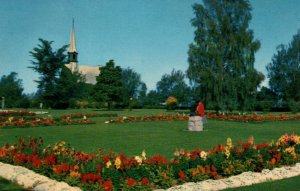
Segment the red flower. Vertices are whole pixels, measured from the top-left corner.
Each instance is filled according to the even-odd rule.
[[[216,176],[217,174],[217,170],[214,165],[211,165],[211,174],[212,176]]]
[[[85,173],[87,174],[83,174],[82,178],[81,178],[83,183],[86,184],[88,182],[96,183],[100,183],[100,176],[99,174],[91,173]]]
[[[144,162],[152,164],[157,164],[159,166],[163,165],[161,164],[166,164],[168,163],[167,159],[163,157],[160,155],[156,155],[151,158],[149,158]]]
[[[145,177],[143,177],[141,181],[143,185],[148,185],[149,184],[149,180]]]
[[[110,179],[106,181],[102,184],[102,188],[106,191],[112,191],[113,187],[111,180]]]
[[[96,168],[98,171],[99,172],[101,172],[102,168],[101,165],[97,165]]]
[[[178,174],[179,178],[183,180],[185,180],[187,177],[185,173],[184,172],[180,170]]]
[[[190,152],[191,154],[192,159],[195,160],[197,157],[198,156],[200,155],[201,151],[199,148],[194,149],[196,150]]]
[[[247,142],[243,142],[242,145],[245,151],[246,150],[249,148],[250,144]]]
[[[138,184],[138,181],[133,179],[129,177],[127,177],[126,180],[128,186],[131,187],[132,187]]]

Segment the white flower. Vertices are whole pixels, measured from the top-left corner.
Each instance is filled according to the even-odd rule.
[[[146,154],[145,150],[143,150],[141,155],[144,160],[146,159]]]
[[[125,116],[123,116],[123,120],[127,119],[127,117]]]
[[[105,123],[109,123],[109,121],[105,121]]]
[[[200,156],[203,160],[206,160],[207,154],[205,151],[201,151]]]
[[[141,165],[143,160],[142,157],[138,156],[135,156],[135,159],[139,165]]]

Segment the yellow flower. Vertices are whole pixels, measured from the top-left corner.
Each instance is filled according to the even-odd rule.
[[[293,155],[294,153],[295,155],[295,148],[293,147],[290,147],[286,148],[284,152],[287,153],[289,153]]]
[[[114,165],[115,165],[116,169],[119,169],[121,165],[121,159],[118,157],[116,157]],[[109,160],[109,162],[110,162],[110,161]]]
[[[108,161],[106,164],[106,168],[108,168],[112,165],[111,162],[112,161]]]
[[[234,147],[233,146],[231,138],[227,138],[227,146],[230,148]]]
[[[230,157],[230,151],[228,147],[226,147],[225,151],[225,155],[227,159]]]

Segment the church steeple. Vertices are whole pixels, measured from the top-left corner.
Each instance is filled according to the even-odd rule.
[[[71,30],[70,43],[68,51],[68,61],[70,65],[71,63],[72,70],[71,68],[72,72],[75,70],[76,70],[77,66],[77,56],[78,54],[76,48],[75,33],[74,20],[73,18],[72,28]]]

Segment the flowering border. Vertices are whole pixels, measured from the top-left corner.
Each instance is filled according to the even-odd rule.
[[[192,151],[178,150],[174,152],[174,158],[168,160],[161,155],[157,155],[147,158],[145,151],[140,155],[133,157],[128,157],[121,153],[117,154],[110,150],[104,151],[100,149],[96,152],[88,153],[77,151],[62,141],[53,146],[43,147],[43,140],[35,138],[27,140],[19,138],[18,143],[11,145],[4,145],[0,150],[0,161],[17,165],[21,165],[60,181],[64,181],[73,186],[74,185],[80,187],[84,190],[111,190],[115,189],[132,190],[136,189],[151,190],[158,188],[166,188],[187,182],[196,182],[208,179],[218,179],[235,175],[240,174],[247,171],[260,172],[264,169],[272,169],[284,165],[290,165],[295,164],[300,161],[300,137],[294,134],[290,135],[286,134],[279,138],[276,143],[254,144],[254,138],[250,137],[247,141],[233,145],[229,137],[225,145],[220,144],[209,151],[203,151],[198,148]]]

